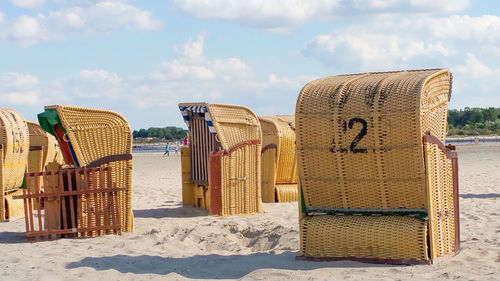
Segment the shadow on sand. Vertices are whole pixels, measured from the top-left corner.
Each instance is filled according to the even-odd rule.
[[[133,210],[134,217],[139,218],[183,218],[192,217],[207,216],[209,212],[205,209],[201,208],[197,208],[190,206],[182,206],[178,207],[171,207],[151,209]]]
[[[495,198],[499,198],[500,196],[500,194],[498,193],[494,193],[476,194],[469,193],[467,194],[460,194],[460,197],[463,198],[473,198],[484,199]]]
[[[146,255],[136,256],[119,255],[104,257],[87,257],[80,261],[69,263],[65,268],[72,269],[83,267],[90,267],[96,270],[106,270],[113,269],[123,273],[146,274],[156,274],[163,275],[171,273],[176,273],[187,278],[198,279],[238,279],[256,270],[263,269],[308,270],[323,268],[352,268],[394,266],[392,265],[383,265],[367,264],[349,261],[323,262],[301,261],[295,259],[297,252],[285,252],[280,254],[258,253],[247,255],[232,255],[228,256],[216,255],[199,255],[183,258],[172,258]]]
[[[0,244],[12,244],[25,243],[27,242],[26,237],[26,233],[24,232],[0,232]]]

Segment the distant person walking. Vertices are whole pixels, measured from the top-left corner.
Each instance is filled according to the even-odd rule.
[[[175,155],[178,155],[179,151],[179,144],[176,144],[175,147]]]
[[[165,155],[169,156],[169,146],[167,143],[165,146],[165,153],[162,155],[165,156]]]

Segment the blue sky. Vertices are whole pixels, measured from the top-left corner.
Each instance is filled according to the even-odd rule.
[[[175,0],[169,1],[145,0],[0,0],[0,92],[1,106],[17,109],[29,120],[34,120],[45,104],[64,104],[103,108],[118,111],[127,118],[133,129],[185,125],[177,108],[179,102],[200,101],[246,105],[259,115],[280,114],[293,114],[298,93],[307,82],[323,76],[361,72],[446,67],[454,74],[453,93],[449,108],[500,106],[500,2],[472,0],[315,0],[211,0]]]

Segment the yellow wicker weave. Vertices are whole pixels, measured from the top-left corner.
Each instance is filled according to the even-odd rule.
[[[308,249],[309,245],[320,245],[326,241],[315,241],[315,236],[305,238],[312,233],[303,231],[302,239],[308,239],[301,249],[301,255],[327,257],[353,257],[427,260],[454,252],[453,191],[451,176],[451,162],[435,144],[423,144],[424,135],[428,133],[443,142],[447,131],[447,106],[451,91],[451,76],[447,69],[422,70],[331,76],[313,81],[304,86],[297,101],[296,120],[298,171],[300,180],[301,206],[301,226],[329,231],[321,234],[330,239],[352,236],[354,244],[337,244],[334,249],[325,250],[333,244],[324,245],[323,250]],[[384,218],[386,223],[412,213],[429,215],[429,226],[414,218],[405,223],[385,225],[387,240],[398,240],[393,248],[373,250],[373,254],[360,252],[354,256],[349,247],[365,247],[367,239],[362,236],[371,231],[355,226],[348,230],[331,226],[313,225],[329,222],[335,225],[339,224],[335,212],[348,214],[342,220],[352,220],[355,212],[393,214]],[[378,223],[383,224],[378,217],[363,217],[364,222],[378,229]],[[373,244],[384,248],[383,228],[381,234]],[[429,240],[410,234],[419,228],[419,235],[429,232]],[[321,219],[316,217],[316,213],[328,213]],[[431,255],[423,255],[430,245]]]
[[[279,184],[275,186],[277,199],[278,202],[288,202],[297,201],[298,197],[297,184]]]
[[[181,159],[182,181],[182,198],[183,204],[188,205],[196,205],[195,196],[195,184],[190,181],[191,170],[190,155],[190,149],[187,147],[183,147],[181,150]]]
[[[454,216],[455,216],[453,192],[452,164],[450,159],[446,157],[445,153],[436,145],[431,143],[425,143],[425,153],[428,185],[427,192],[430,226],[429,233],[431,237],[430,250],[431,254],[431,258],[441,257],[446,255],[455,251],[455,229]]]
[[[263,202],[289,202],[289,200],[297,200],[296,182],[297,173],[296,164],[295,141],[295,121],[293,115],[279,115],[277,116],[263,116],[259,117],[261,124],[263,137],[262,168],[262,186]],[[292,184],[295,184],[295,195],[288,194],[292,189]],[[276,185],[286,184],[286,188],[276,189]],[[285,192],[283,195],[276,197],[276,192]]]
[[[423,260],[428,259],[425,243],[427,235],[427,222],[416,218],[395,216],[380,216],[376,217],[362,216],[342,216],[323,215],[319,216],[308,216],[300,221],[300,236],[301,240],[300,255],[315,257],[321,256],[334,257],[374,258],[391,259],[410,259]]]
[[[4,108],[0,108],[0,197],[0,221],[8,219],[10,215],[19,213],[17,209],[19,206],[14,201],[23,201],[21,200],[11,200],[11,195],[22,185],[24,175],[26,168],[29,149],[29,135],[26,123],[22,116],[17,112],[11,109]],[[8,205],[9,210],[4,209]],[[22,212],[22,203],[20,209]]]
[[[132,153],[132,134],[128,123],[124,117],[117,113],[112,111],[88,108],[59,105],[47,106],[44,109],[55,109],[66,132],[67,137],[71,143],[77,158],[80,166],[84,166],[100,158],[113,155],[128,154]],[[108,163],[112,168],[112,175],[113,181],[119,187],[126,187],[125,198],[121,198],[120,204],[122,230],[128,232],[133,232],[132,193],[132,160],[123,160]]]
[[[20,189],[15,189],[17,190],[12,190],[8,191],[5,195],[5,204],[6,210],[5,217],[9,219],[14,218],[21,218],[25,217],[23,200],[21,199],[13,199],[13,196],[22,195],[24,190]]]
[[[211,200],[215,195],[211,195],[207,183],[203,183],[203,178],[199,179],[197,186],[205,186],[205,205],[209,210],[214,209],[215,204],[220,204],[215,213],[222,216],[229,215],[252,214],[262,212],[260,181],[261,164],[260,160],[261,142],[261,132],[259,120],[252,111],[245,107],[232,105],[201,103],[182,103],[178,105],[185,118],[192,121],[190,126],[197,122],[196,128],[190,128],[191,146],[196,145],[190,152],[195,162],[196,167],[191,166],[192,174],[195,168],[200,170],[200,174],[213,176],[216,171],[208,167],[209,153],[218,150],[225,151],[220,161],[220,198],[216,198],[221,203],[215,203]],[[205,121],[199,124],[196,110],[201,110],[204,119],[211,124],[210,129]],[[190,195],[185,197],[184,204],[190,204]],[[212,144],[212,135],[215,135],[215,144]],[[190,184],[186,183],[184,187],[189,188]],[[183,172],[187,167],[183,165]],[[203,155],[194,155],[199,152]],[[203,173],[204,168],[209,170]],[[201,139],[193,139],[194,136]]]

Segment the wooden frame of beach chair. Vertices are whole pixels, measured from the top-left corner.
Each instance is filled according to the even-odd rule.
[[[422,70],[331,76],[310,82],[301,90],[296,107],[296,125],[299,184],[300,236],[300,259],[338,260],[345,259],[370,262],[404,264],[431,263],[434,259],[455,254],[459,249],[458,174],[457,156],[452,147],[443,145],[447,131],[447,106],[451,93],[451,75],[447,69]]]
[[[108,234],[121,234],[120,205],[120,198],[126,187],[116,187],[112,180],[112,167],[82,168],[68,168],[55,171],[33,172],[26,173],[27,181],[27,189],[23,189],[23,194],[14,197],[20,199],[24,204],[26,232],[26,237],[29,242],[57,239],[63,237],[93,237]],[[43,194],[38,181],[42,181],[46,189]],[[41,200],[46,202],[43,214],[40,205]]]
[[[264,203],[285,202],[297,201],[298,196],[297,189],[297,176],[296,163],[295,140],[295,117],[292,115],[278,115],[276,116],[259,116],[262,130],[262,137],[263,141],[262,146],[262,199]]]
[[[45,106],[45,112],[38,115],[39,122],[42,128],[57,138],[66,164],[76,167],[112,167],[112,180],[118,187],[125,187],[125,194],[120,199],[121,222],[122,230],[126,232],[133,232],[132,193],[132,134],[127,120],[119,114],[113,111],[89,108],[60,105]]]
[[[209,210],[209,214],[220,216],[250,214],[262,212],[261,185],[261,169],[260,155],[261,149],[261,130],[259,121],[255,114],[247,108],[242,106],[204,103],[180,103],[179,108],[188,127],[190,140],[189,148],[182,148],[183,204],[206,208]]]
[[[28,128],[24,119],[19,113],[14,110],[6,108],[0,108],[0,221],[7,221],[13,217],[22,217],[24,214],[22,200],[16,200],[12,197],[23,192],[18,188],[22,186],[27,163],[29,147],[29,137]]]

